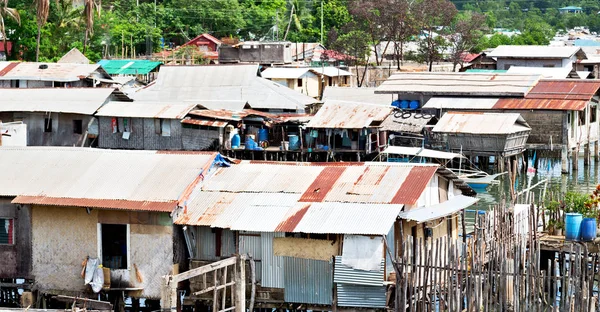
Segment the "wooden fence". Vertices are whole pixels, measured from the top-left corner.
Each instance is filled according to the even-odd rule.
[[[562,251],[542,250],[540,246],[541,235],[537,231],[538,217],[532,206],[527,218],[528,227],[516,226],[515,212],[501,204],[485,215],[479,215],[473,232],[469,237],[419,240],[409,237],[400,247],[401,257],[394,262],[396,273],[395,311],[468,311],[600,311],[597,300],[598,278],[598,254],[589,252],[587,243],[566,242]]]

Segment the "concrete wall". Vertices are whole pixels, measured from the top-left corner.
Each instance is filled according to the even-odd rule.
[[[520,113],[523,118],[524,118],[531,128],[527,144],[550,144],[550,137],[552,137],[552,144],[563,144],[563,131],[566,131],[563,126],[563,115],[567,113],[563,111],[542,111],[538,110],[534,111],[516,110],[512,111],[504,111],[507,113]]]
[[[511,66],[537,67],[554,67],[558,68],[563,67],[573,67],[572,62],[570,58],[562,59],[508,59],[498,58],[497,63],[497,70],[507,70]]]
[[[27,278],[31,277],[31,224],[30,211],[29,207],[18,207],[10,203],[13,198],[0,198],[0,218],[13,218],[14,234],[14,245],[0,245],[0,278]]]
[[[208,150],[212,149],[214,150],[218,149],[221,140],[218,128],[212,128],[215,130],[199,129],[183,127],[182,130],[182,142],[184,150]]]
[[[89,122],[93,117],[91,116],[78,114],[56,113],[47,114],[43,113],[15,112],[13,113],[4,113],[0,114],[0,120],[7,122],[21,120],[27,125],[27,146],[81,146]],[[82,134],[78,134],[74,133],[73,120],[82,120]],[[46,117],[52,119],[52,132],[45,132],[45,121]]]
[[[180,120],[174,119],[165,119],[165,122],[170,122],[171,127],[170,136],[164,136],[156,133],[155,126],[155,119],[149,118],[129,118],[131,125],[131,130],[129,139],[123,139],[123,132],[112,133],[112,117],[99,117],[99,148],[126,149],[166,150],[180,150],[183,148],[182,143],[182,128]],[[123,118],[117,118],[119,125],[119,130],[123,129]]]
[[[291,49],[290,44],[276,43],[266,44],[268,43],[260,44],[253,44],[250,43],[246,44],[240,44],[239,47],[234,47],[223,45],[219,47],[219,63],[252,62],[263,64],[278,64],[291,63]]]
[[[161,276],[172,272],[173,256],[173,228],[167,214],[156,214],[92,209],[89,214],[83,208],[67,207],[35,206],[32,209],[32,224],[33,270],[36,286],[39,290],[47,292],[58,292],[77,293],[89,291],[89,286],[84,286],[81,276],[81,263],[87,256],[98,257],[99,245],[98,224],[129,224],[130,233],[129,255],[130,261],[128,270],[111,270],[111,287],[143,288],[143,290],[130,292],[130,296],[158,299],[160,295]],[[138,267],[142,279],[138,280],[134,264]]]

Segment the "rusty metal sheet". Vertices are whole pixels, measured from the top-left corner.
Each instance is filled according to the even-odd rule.
[[[92,76],[96,72],[104,72],[98,64],[85,64],[63,63],[12,62],[5,66],[0,76],[0,80],[20,80],[53,81],[69,82],[76,81]],[[48,67],[41,69],[39,65],[45,65]],[[107,74],[107,79],[111,78]]]
[[[530,91],[525,97],[529,99],[550,99],[573,100],[583,100],[587,101],[591,100],[593,96],[597,94],[600,87],[600,81],[594,80],[568,79],[562,80],[540,80]]]
[[[190,111],[197,106],[194,104],[175,104],[171,102],[147,102],[143,101],[127,102],[119,102],[111,101],[100,108],[96,114],[97,116],[118,117],[156,118],[173,119],[183,119]]]
[[[187,114],[200,117],[204,117],[218,119],[238,121],[247,115],[242,112],[226,110],[210,110],[192,110]]]
[[[52,206],[75,207],[83,207],[109,209],[113,209],[139,211],[171,212],[178,206],[176,201],[161,202],[122,200],[99,199],[77,198],[61,198],[41,196],[18,196],[11,202],[14,204],[22,204],[43,205]]]
[[[337,101],[331,100],[325,103],[307,125],[308,128],[352,129],[359,129],[371,127],[373,123],[380,123],[384,121],[392,111],[392,107],[380,105],[352,102]]]
[[[302,202],[321,202],[326,197],[328,193],[332,188],[334,184],[346,169],[346,167],[325,167],[304,193],[299,201]]]
[[[442,116],[432,131],[443,133],[464,133],[483,135],[491,134],[495,135],[500,134],[507,134],[530,130],[530,128],[523,118],[517,113],[494,113],[460,112],[449,112]]]
[[[193,119],[184,119],[181,122],[182,124],[186,124],[202,126],[221,128],[225,127],[228,123],[229,122],[223,121],[213,120]]]
[[[492,109],[513,109],[518,110],[520,109],[529,110],[533,109],[538,110],[573,110],[580,111],[584,110],[589,100],[569,100],[551,99],[531,98],[504,98],[499,100]]]
[[[413,167],[410,172],[404,180],[400,188],[399,188],[391,202],[393,204],[415,204],[418,200],[438,168],[437,166],[420,166],[416,167]]]
[[[20,63],[18,62],[9,62],[5,67],[0,70],[0,76],[4,76],[13,69]]]

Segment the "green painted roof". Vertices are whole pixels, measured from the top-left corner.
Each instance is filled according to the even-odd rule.
[[[101,60],[97,63],[105,69],[108,74],[113,75],[142,75],[147,74],[153,70],[161,64],[161,62],[157,62],[146,60]]]
[[[559,8],[559,10],[582,10],[582,7],[574,6],[569,6],[565,7]]]

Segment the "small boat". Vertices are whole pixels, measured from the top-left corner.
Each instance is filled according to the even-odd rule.
[[[456,174],[462,180],[470,186],[475,189],[481,189],[485,188],[489,185],[495,185],[500,183],[496,178],[502,175],[508,173],[506,172],[499,173],[493,174],[489,174],[483,171],[479,170],[472,170],[456,169],[448,168]]]

